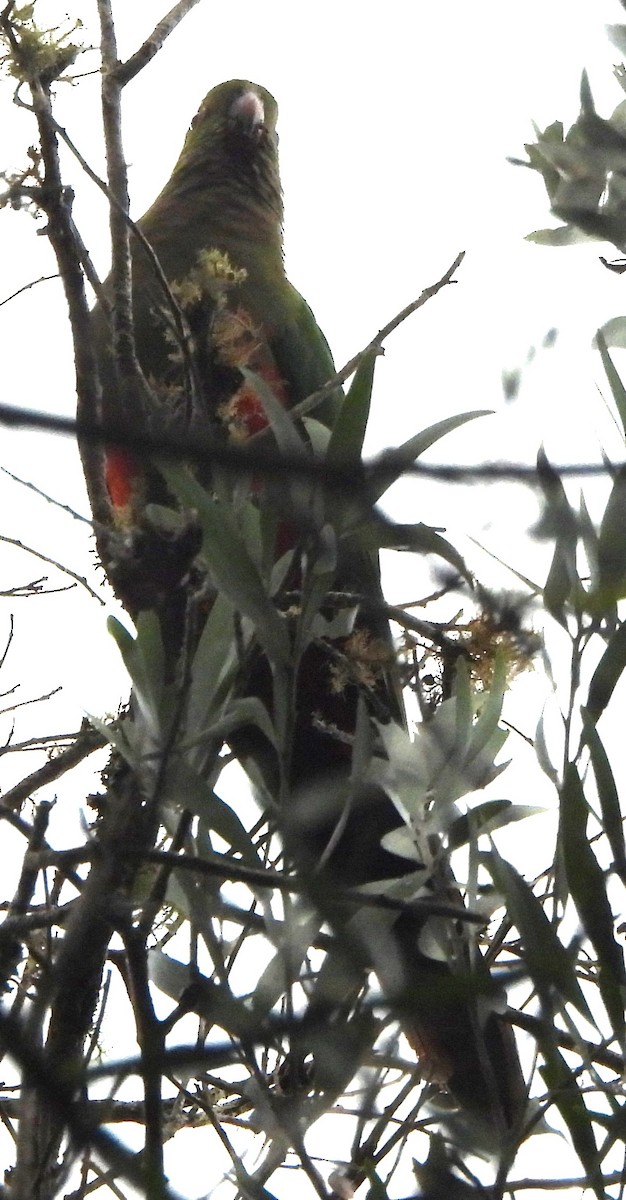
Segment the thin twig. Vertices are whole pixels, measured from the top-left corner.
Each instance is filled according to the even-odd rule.
[[[112,71],[119,86],[123,87],[143,69],[160,50],[167,37],[171,34],[189,11],[198,4],[200,0],[179,0],[165,17],[159,22],[140,48],[131,55],[125,62],[116,64]]]
[[[128,176],[122,141],[121,108],[121,86],[115,77],[115,69],[119,61],[115,31],[110,0],[98,0],[98,12],[100,21],[102,65],[102,110],[109,189],[116,202],[109,210],[112,254],[111,279],[113,298],[112,310],[113,356],[114,371],[118,374],[123,393],[125,388],[137,384],[144,388],[145,382],[136,356],[132,298],[130,232],[126,218],[129,210]]]
[[[118,425],[91,420],[83,416],[77,419],[0,402],[0,424],[12,428],[25,428],[82,438],[95,444],[114,443],[140,454],[205,465],[211,463],[233,472],[251,472],[270,478],[290,476],[322,481],[328,489],[356,488],[361,483],[355,466],[329,465],[322,459],[274,453],[248,444],[223,443],[172,434],[164,436],[133,432]],[[476,465],[414,462],[408,465],[393,448],[382,452],[363,464],[367,484],[393,472],[399,477],[420,477],[453,483],[468,484],[491,481],[518,482],[536,485],[539,477],[536,467],[530,464],[510,462],[484,462]],[[613,477],[626,469],[626,460],[610,462],[596,462],[551,464],[553,471],[560,476],[578,478]]]
[[[41,283],[61,278],[59,272],[48,275],[42,276],[38,280],[33,280],[28,283],[23,285],[11,294],[0,301],[0,307],[7,304],[21,294],[31,289]]]
[[[61,905],[50,907],[46,905],[39,906],[33,911],[26,912],[20,915],[10,915],[5,918],[0,926],[0,939],[16,936],[22,937],[35,930],[46,929],[56,926],[62,926],[67,920],[75,904],[74,900]]]
[[[6,754],[27,751],[53,750],[57,750],[74,744],[75,739],[81,736],[81,730],[53,735],[41,735],[32,737],[21,742],[10,742],[0,748],[0,757]]]
[[[2,928],[2,942],[0,948],[0,984],[3,992],[7,992],[9,979],[17,973],[18,965],[22,956],[22,943],[19,935],[7,933],[6,922]],[[31,902],[39,872],[28,865],[28,855],[25,855],[16,892],[10,907],[8,921],[13,916],[18,917],[23,916]],[[28,846],[28,852],[37,852],[45,842],[45,836],[50,817],[51,805],[45,802],[37,806]]]
[[[163,1139],[161,1076],[160,1064],[165,1046],[165,1033],[156,1016],[150,989],[145,934],[130,925],[123,930],[123,935],[138,1045],[141,1053],[145,1111],[144,1159],[147,1178],[158,1184],[163,1180]]]
[[[593,1043],[579,1038],[575,1038],[570,1034],[554,1026],[552,1022],[547,1022],[528,1013],[508,1008],[505,1015],[507,1020],[513,1025],[524,1030],[539,1039],[547,1034],[562,1048],[580,1053],[582,1047],[586,1058],[598,1064],[609,1068],[621,1076],[626,1070],[626,1062],[623,1055]]]
[[[108,185],[90,165],[62,125],[54,120],[54,130],[77,160],[86,174],[106,197],[111,208],[115,210],[128,227],[133,238],[141,247],[149,262],[151,271],[162,292],[172,318],[176,334],[184,354],[188,356],[188,337],[183,313],[176,299],[156,254],[138,224],[130,217],[129,213]],[[111,301],[97,277],[93,278],[86,261],[83,263],[88,278],[104,311],[111,313]]]
[[[24,801],[40,788],[56,780],[81,762],[96,750],[106,745],[105,737],[88,725],[76,738],[72,745],[48,761],[40,768],[26,777],[4,794],[2,798],[2,808],[13,811],[18,810]]]
[[[4,1011],[0,1010],[0,1044],[13,1061],[19,1064],[28,1080],[35,1086],[58,1121],[70,1131],[75,1145],[79,1148],[91,1146],[106,1163],[114,1167],[126,1179],[144,1191],[146,1182],[142,1168],[135,1154],[123,1147],[119,1141],[101,1127],[95,1128],[82,1099],[74,1100],[74,1083],[67,1083],[66,1072],[52,1068],[41,1049],[35,1046],[24,1030],[23,1024]],[[180,1200],[179,1196],[163,1183],[158,1200]]]
[[[401,324],[416,311],[423,306],[447,285],[456,282],[452,278],[465,257],[465,252],[461,251],[457,256],[451,266],[437,282],[425,288],[417,299],[413,301],[403,309],[383,327],[367,345],[351,359],[321,388],[311,394],[291,410],[296,417],[304,416],[317,407],[334,390],[345,382],[355,371],[364,357],[373,352],[381,354],[384,341]]]
[[[212,860],[160,850],[135,850],[131,845],[125,852],[129,860],[139,859],[144,863],[154,863],[161,866],[168,865],[175,869],[184,869],[213,878],[245,883],[253,887],[263,887],[296,894],[310,894],[312,883],[269,870],[254,869],[226,856],[217,856]],[[336,888],[336,902],[402,912],[409,911],[431,916],[440,916],[483,926],[485,922],[484,914],[430,898],[405,901],[382,894],[370,894]],[[84,863],[98,858],[96,847],[81,846],[71,849],[55,851],[43,851],[34,856],[34,864],[40,869],[47,866]]]
[[[106,602],[88,583],[84,577],[75,572],[70,568],[40,551],[28,546],[18,539],[11,538],[5,535],[0,535],[0,542],[13,546],[35,557],[39,560],[52,566],[73,580],[81,586],[85,588],[92,598],[98,601],[100,605],[105,606]]]
[[[44,702],[50,699],[62,690],[61,684],[49,692],[36,697],[32,697],[24,701],[18,702],[0,710],[0,717],[8,713],[12,713],[18,709],[31,706],[36,703]]]

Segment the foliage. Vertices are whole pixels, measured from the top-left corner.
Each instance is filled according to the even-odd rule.
[[[230,1162],[219,1194],[265,1197],[280,1193],[280,1165],[297,1166],[301,1194],[347,1197],[362,1184],[371,1197],[394,1197],[396,1164],[413,1159],[416,1185],[423,1196],[503,1193],[512,1186],[519,1147],[554,1123],[566,1136],[596,1197],[606,1196],[623,1134],[625,968],[615,918],[626,867],[619,773],[605,734],[626,665],[626,631],[618,609],[626,593],[625,467],[611,468],[612,489],[600,522],[591,521],[583,499],[575,503],[542,451],[536,463],[544,510],[539,532],[552,549],[545,585],[530,584],[511,602],[480,589],[461,553],[438,530],[422,524],[394,526],[377,507],[386,489],[430,447],[483,412],[469,411],[427,428],[373,464],[363,460],[363,440],[374,386],[376,353],[368,346],[360,357],[330,439],[311,411],[301,420],[266,401],[267,415],[284,468],[263,484],[272,501],[260,506],[244,457],[204,488],[186,458],[148,447],[170,499],[147,514],[155,529],[177,538],[193,523],[199,537],[195,562],[203,580],[186,616],[200,635],[187,638],[173,674],[154,611],[140,614],[134,635],[113,619],[110,628],[133,685],[128,707],[113,720],[94,715],[75,755],[57,759],[56,779],[104,740],[112,751],[84,844],[53,849],[46,843],[47,806],[32,802],[32,820],[14,815],[40,784],[37,777],[5,797],[1,815],[24,835],[26,852],[18,893],[7,901],[0,956],[5,1002],[0,1014],[0,1039],[22,1076],[21,1109],[8,1085],[2,1109],[28,1126],[35,1110],[44,1129],[39,1141],[18,1140],[11,1195],[50,1197],[72,1187],[77,1158],[82,1164],[81,1196],[94,1178],[119,1196],[130,1183],[150,1198],[174,1196],[163,1165],[162,1142],[192,1130],[209,1164],[218,1142]],[[307,869],[291,850],[303,831],[284,808],[294,683],[301,660],[312,646],[332,659],[334,688],[360,697],[349,746],[348,800],[357,787],[383,787],[397,809],[397,827],[384,832],[384,846],[406,864],[402,874],[358,886]],[[448,975],[421,976],[423,1014],[462,1001],[481,1018],[494,1010],[524,1035],[530,1100],[522,1115],[497,1138],[448,1096],[423,1046],[421,1072],[400,1032],[412,994],[384,986],[397,967],[389,931],[398,913],[422,912],[423,958],[450,967]],[[557,631],[569,648],[569,677],[556,677],[563,704],[559,761],[541,720],[533,748],[560,810],[557,849],[536,871],[506,860],[498,835],[538,813],[538,806],[507,800],[505,751],[516,761],[504,714],[515,677],[538,655],[538,628]],[[624,247],[622,105],[608,122],[597,116],[585,81],[580,119],[566,137],[557,122],[526,149],[564,226],[534,239],[555,245],[594,235]],[[333,565],[339,552],[372,552],[382,548],[437,558],[449,576],[425,616],[380,606],[397,634],[392,665],[355,623],[360,597],[332,593]],[[39,114],[42,171],[53,170],[56,130],[50,120],[50,84],[74,57],[48,34],[36,34],[31,11],[8,6],[2,17],[10,73],[46,96]],[[40,203],[57,231],[74,335],[82,343],[84,255],[58,193],[27,171],[11,179],[6,203]],[[308,542],[297,596],[284,587],[297,549],[274,562],[265,552],[280,513],[314,513],[318,540]],[[391,667],[403,685],[406,724],[369,719],[379,673]],[[626,439],[626,392],[609,347],[619,344],[616,322],[598,335],[598,353]],[[261,652],[270,668],[269,696],[245,692],[246,671]],[[109,1132],[111,1124],[139,1123],[145,1140],[138,1156]],[[277,750],[280,780],[271,788],[260,743]],[[316,1163],[320,1127],[326,1154],[338,1163],[328,1179]],[[323,811],[328,789],[319,784],[305,806]],[[261,1134],[261,1161],[251,1170],[247,1151]],[[217,1169],[202,1189],[220,1186]],[[102,984],[105,965],[116,983]]]

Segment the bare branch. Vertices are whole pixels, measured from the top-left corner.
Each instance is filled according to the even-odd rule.
[[[21,294],[31,289],[44,282],[59,279],[60,277],[59,273],[56,273],[48,275],[42,276],[37,280],[33,280],[28,283],[23,285],[11,294],[0,301],[0,307],[7,304]]]
[[[22,953],[22,943],[20,937],[14,934],[7,936],[6,923],[2,928],[2,937],[0,943],[0,987],[4,993],[8,990],[9,981],[16,972]],[[9,909],[9,918],[23,916],[31,902],[37,882],[38,870],[30,867],[27,854],[24,859],[16,892]],[[39,850],[45,840],[45,836],[49,821],[51,805],[46,802],[37,806],[28,845],[28,851],[33,853]]]
[[[133,318],[130,243],[130,233],[126,217],[129,211],[128,177],[122,142],[121,115],[121,87],[114,74],[118,61],[116,37],[111,8],[109,0],[97,0],[100,23],[103,72],[102,81],[102,108],[106,150],[109,190],[117,203],[110,206],[110,221],[112,256],[111,276],[113,297],[112,314],[113,344],[113,359],[122,389],[138,382],[145,386],[142,373],[136,356]]]
[[[40,551],[26,545],[18,539],[11,538],[5,535],[0,535],[0,542],[16,547],[35,557],[39,560],[53,566],[62,573],[66,575],[85,588],[92,598],[98,601],[101,606],[105,606],[106,602],[88,583],[84,577],[78,574],[68,567]]]
[[[2,808],[15,811],[19,809],[24,801],[40,788],[54,782],[95,751],[106,744],[105,740],[99,732],[87,724],[76,738],[73,744],[52,758],[36,771],[32,773],[6,792],[2,798]]]
[[[33,704],[46,701],[61,691],[60,685],[49,692],[36,697],[32,697],[27,700],[15,703],[0,710],[0,715],[5,715],[23,707],[27,707]]]
[[[141,1162],[137,1160],[135,1153],[125,1149],[118,1140],[101,1127],[95,1127],[81,1100],[74,1101],[74,1089],[67,1081],[66,1071],[62,1068],[54,1068],[25,1032],[22,1024],[7,1013],[0,1011],[0,1044],[5,1052],[22,1068],[25,1077],[45,1099],[50,1114],[70,1131],[74,1143],[78,1148],[91,1146],[106,1163],[113,1167],[125,1178],[143,1190],[145,1183]],[[180,1200],[163,1181],[159,1194],[160,1200]],[[28,1193],[28,1200],[33,1200],[34,1192]],[[24,1111],[22,1099],[22,1120]]]
[[[139,73],[158,52],[167,38],[175,29],[189,11],[198,4],[200,0],[179,0],[165,17],[157,24],[152,32],[142,45],[126,62],[117,64],[113,69],[119,86],[123,87]]]
[[[465,257],[465,251],[458,254],[454,261],[438,282],[425,288],[418,298],[404,308],[382,328],[370,342],[341,368],[326,384],[297,405],[292,410],[294,415],[303,416],[318,407],[323,400],[337,387],[343,384],[354,372],[363,358],[371,352],[381,353],[385,339],[410,316],[441,291],[447,285],[456,282],[453,277]],[[256,435],[259,439],[264,433]]]
[[[72,436],[79,433],[82,438],[95,444],[113,443],[141,453],[184,462],[217,465],[236,473],[253,471],[266,478],[291,476],[323,481],[329,489],[357,488],[356,467],[329,466],[321,459],[275,453],[253,445],[253,438],[246,444],[216,442],[171,434],[164,436],[139,434],[117,425],[95,421],[83,416],[78,419],[0,403],[0,424],[12,428],[27,428]],[[370,480],[388,476],[391,471],[404,477],[421,477],[463,484],[491,481],[520,482],[535,485],[539,478],[536,466],[527,463],[509,462],[482,462],[474,466],[455,463],[433,463],[415,462],[407,466],[403,458],[399,467],[396,451],[392,449],[379,453],[364,465]],[[613,461],[610,465],[605,462],[551,463],[551,471],[565,478],[590,478],[610,476],[626,469],[626,461]]]
[[[30,490],[50,504],[64,512],[74,519],[90,526],[92,525],[91,519],[85,517],[72,508],[46,493],[32,482],[21,478],[17,476],[5,467],[0,466],[0,471],[6,475],[14,482]]]

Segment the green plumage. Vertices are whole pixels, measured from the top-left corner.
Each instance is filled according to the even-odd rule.
[[[329,347],[309,307],[285,275],[282,239],[282,198],[277,156],[276,103],[266,90],[246,81],[233,80],[211,90],[191,125],[178,161],[165,187],[138,225],[152,252],[131,237],[135,354],[148,386],[120,374],[110,320],[101,303],[93,310],[92,321],[102,384],[101,419],[106,427],[136,434],[145,428],[150,434],[227,438],[255,432],[265,421],[263,410],[242,386],[241,366],[261,375],[289,408],[329,381],[335,371]],[[130,611],[159,605],[184,573],[194,543],[191,535],[179,545],[154,545],[153,531],[144,527],[145,500],[166,499],[160,480],[147,464],[84,441],[81,450],[91,503],[96,518],[99,554],[117,593]],[[152,257],[154,255],[173,292],[186,327],[183,338]],[[337,391],[316,412],[316,417],[331,426],[340,400]],[[105,282],[105,296],[114,300],[111,278]]]
[[[182,343],[173,313],[150,256],[135,238],[132,245],[134,327],[137,358],[148,387],[120,378],[113,352],[108,317],[100,305],[93,312],[93,328],[103,387],[102,419],[120,429],[201,433],[223,439],[254,433],[266,420],[245,370],[261,376],[283,405],[290,408],[332,379],[334,368],[330,350],[307,304],[285,277],[282,243],[282,200],[278,168],[275,101],[262,87],[236,79],[212,89],[194,120],[171,178],[139,224],[173,292],[186,328]],[[157,472],[138,455],[88,445],[82,451],[101,558],[115,589],[131,613],[148,606],[159,611],[169,666],[175,665],[196,544],[192,527],[169,539],[144,520],[146,502],[164,499],[164,487]],[[297,667],[289,777],[292,807],[285,820],[287,843],[296,864],[305,871],[315,867],[341,814],[340,801],[348,777],[359,695],[372,705],[379,720],[403,720],[392,665],[374,672],[374,683],[331,688],[329,666],[335,648],[322,646],[312,642]],[[450,969],[420,954],[417,944],[422,921],[406,912],[395,925],[395,954],[402,966],[406,990],[400,1004],[408,1034],[427,1062],[445,1064],[449,1084],[463,1104],[484,1116],[493,1129],[503,1129],[517,1113],[521,1083],[512,1035],[492,1016],[481,1034],[471,1002],[452,991]],[[380,838],[400,823],[395,807],[379,786],[362,787],[326,866],[325,884],[358,885],[403,874],[407,864],[381,848]],[[350,539],[340,544],[336,572],[328,589],[362,597],[355,629],[393,654],[388,626],[381,612],[380,581],[377,562]],[[254,757],[272,791],[275,753],[256,730],[242,730],[229,739],[237,754]],[[260,649],[250,662],[243,688],[272,708],[272,673]],[[342,398],[337,389],[314,414],[331,429]],[[296,570],[290,586],[296,591],[302,581]],[[362,946],[358,953],[363,968],[369,964]]]

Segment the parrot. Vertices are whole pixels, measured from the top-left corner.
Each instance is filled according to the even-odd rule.
[[[153,431],[207,431],[225,443],[245,443],[268,426],[259,378],[283,407],[289,410],[336,377],[330,348],[307,303],[287,278],[283,250],[283,204],[278,162],[277,103],[266,89],[247,80],[229,80],[211,89],[192,122],[179,158],[160,195],[137,224],[138,234],[132,238],[132,300],[136,357],[145,384],[129,388],[116,369],[106,302],[99,300],[92,312],[92,328],[102,386],[101,420],[106,428]],[[339,812],[340,783],[348,777],[358,705],[374,706],[376,720],[404,722],[392,637],[384,611],[377,555],[354,544],[338,552],[329,591],[359,596],[356,639],[382,652],[363,687],[352,679],[342,689],[329,686],[329,658],[312,643],[299,666],[289,783],[295,815],[285,814],[285,850],[294,869],[317,876],[324,888],[356,888],[405,874],[407,863],[381,845],[382,838],[401,823],[394,804],[377,783],[362,785],[348,814]],[[478,1004],[452,986],[450,965],[428,956],[419,945],[423,919],[407,908],[390,927],[404,979],[396,1012],[425,1073],[463,1108],[484,1118],[499,1135],[520,1119],[525,1093],[513,1032],[494,1009],[477,1019]],[[145,521],[146,504],[167,500],[167,490],[157,470],[134,449],[84,438],[80,446],[99,554],[113,588],[133,618],[146,607],[160,614],[164,641],[176,650],[198,544],[192,523],[171,539]],[[243,687],[271,706],[270,671],[259,648]],[[331,432],[345,400],[341,387],[330,387],[314,416]],[[243,733],[227,740],[238,755],[256,751],[272,790],[272,748],[261,750]],[[362,976],[375,965],[362,942],[357,953]],[[197,470],[203,486],[211,488],[210,475]],[[104,286],[104,297],[113,300],[110,279]],[[314,798],[322,793],[327,799],[319,811]],[[346,924],[338,905],[336,927]],[[259,489],[257,500],[262,505],[267,493]],[[378,978],[385,991],[384,964]],[[346,736],[329,736],[330,728]]]

